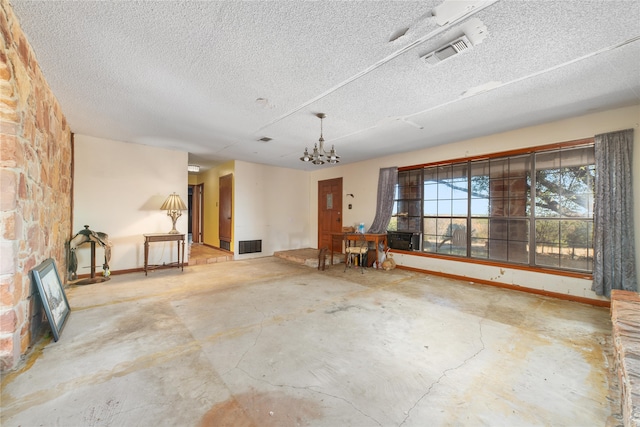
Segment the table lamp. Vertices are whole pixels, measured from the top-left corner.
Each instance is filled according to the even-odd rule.
[[[173,224],[173,229],[167,233],[169,234],[178,234],[179,232],[176,228],[176,222],[178,218],[182,215],[182,211],[187,209],[186,205],[182,200],[179,195],[174,192],[174,193],[169,196],[162,205],[160,209],[163,210],[167,210],[167,215],[171,217]]]

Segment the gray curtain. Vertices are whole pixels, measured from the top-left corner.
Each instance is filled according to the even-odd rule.
[[[592,290],[598,295],[610,296],[612,289],[637,291],[634,238],[632,182],[633,129],[629,129],[595,136],[595,159],[596,175],[594,217],[594,247],[595,255]]]
[[[397,183],[397,167],[380,168],[378,187],[376,215],[373,222],[367,233],[383,234],[387,232],[387,228],[391,218],[393,210],[395,188]]]

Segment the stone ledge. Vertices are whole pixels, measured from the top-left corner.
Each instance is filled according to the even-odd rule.
[[[611,297],[611,315],[613,327],[612,333],[615,359],[620,385],[623,422],[624,426],[640,427],[640,296],[637,292],[613,290]]]
[[[277,251],[272,256],[305,265],[310,267],[317,268],[318,264],[319,250],[311,248],[302,248],[304,249],[299,249],[283,251]],[[333,264],[344,263],[344,254],[335,252],[334,255]],[[328,251],[325,259],[326,265],[330,266],[330,255]]]

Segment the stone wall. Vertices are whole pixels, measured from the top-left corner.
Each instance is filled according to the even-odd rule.
[[[636,292],[617,290],[613,290],[611,294],[611,310],[614,353],[620,388],[620,394],[622,418],[622,422],[625,427],[640,427],[640,296]]]
[[[53,257],[64,281],[66,268],[65,245],[71,233],[72,151],[71,133],[60,107],[45,79],[8,0],[0,0],[0,195],[0,372],[14,368],[22,357],[48,327],[38,298],[30,298],[35,293],[29,271],[46,259]]]

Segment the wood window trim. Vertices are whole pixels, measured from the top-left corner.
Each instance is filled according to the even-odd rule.
[[[486,160],[494,158],[512,156],[526,154],[555,149],[581,146],[594,144],[594,137],[543,145],[524,148],[511,150],[488,154],[439,161],[421,164],[402,167],[398,167],[398,172],[450,164],[456,163],[482,160]]]

